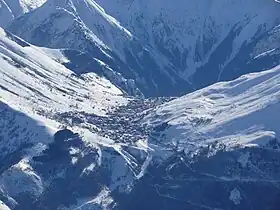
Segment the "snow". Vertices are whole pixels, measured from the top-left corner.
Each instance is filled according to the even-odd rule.
[[[124,0],[71,0],[67,1],[61,0],[49,0],[46,4],[14,21],[8,29],[30,42],[40,46],[55,48],[64,48],[86,52],[111,66],[113,70],[117,71],[129,79],[133,79],[138,87],[146,96],[179,95],[224,79],[232,79],[251,70],[245,71],[242,67],[247,65],[245,61],[239,62],[240,57],[247,55],[253,59],[259,55],[272,49],[278,48],[278,40],[273,41],[270,33],[276,25],[280,24],[279,4],[274,1],[252,0],[245,1],[235,0],[184,1],[180,0],[175,3],[170,1],[151,0],[148,4],[139,0],[132,1]],[[121,66],[115,61],[122,60],[125,66],[120,69],[115,66]],[[205,76],[210,70],[214,74],[209,77]],[[170,88],[166,88],[166,83],[161,81],[166,81]],[[237,62],[238,68],[231,62]],[[241,70],[234,71],[235,67]],[[255,71],[264,69],[261,67]]]
[[[114,18],[106,13],[103,8],[98,5],[95,1],[91,0],[85,0],[79,1],[75,0],[71,0],[74,7],[76,11],[76,15],[80,18],[90,31],[91,31],[104,43],[111,49],[118,53],[118,51],[121,51],[125,42],[123,41],[131,40],[133,36],[128,30],[121,26],[121,24]]]
[[[58,62],[67,61],[62,52],[62,51],[36,47],[25,42],[17,37],[12,37],[16,42],[11,40],[5,30],[0,29],[0,94],[1,110],[5,113],[4,117],[0,118],[0,131],[1,141],[0,148],[2,157],[16,151],[19,147],[25,143],[32,143],[32,147],[24,149],[25,155],[24,159],[13,165],[2,174],[0,178],[0,185],[12,196],[16,196],[21,193],[30,194],[36,197],[40,196],[44,188],[41,179],[32,168],[29,162],[33,156],[38,156],[53,139],[53,135],[65,125],[56,118],[57,114],[66,112],[85,113],[103,117],[107,115],[107,112],[119,106],[127,104],[130,99],[124,97],[123,92],[116,87],[108,80],[93,73],[84,74],[80,76],[76,75]],[[84,168],[82,174],[87,174],[102,164],[101,159],[102,156],[111,162],[109,167],[112,172],[111,182],[108,187],[112,190],[117,189],[124,192],[129,191],[128,184],[132,183],[136,175],[131,172],[139,165],[135,160],[126,150],[129,144],[123,143],[115,143],[114,140],[100,136],[87,128],[70,124],[66,126],[74,132],[79,134],[85,143],[98,150],[100,157],[97,163],[99,165],[91,164]],[[100,194],[97,198],[83,204],[83,209],[87,206],[94,206],[107,205],[99,202],[104,196]],[[72,164],[76,164],[78,160],[74,154],[84,153],[77,148],[70,148],[70,154],[74,155],[72,158]],[[107,147],[110,150],[115,151],[120,155],[113,155],[100,150]],[[147,150],[143,141],[140,150]],[[108,206],[111,202],[111,198],[107,198],[103,202],[108,199]],[[28,187],[23,187],[24,183],[28,183]],[[5,110],[6,106],[9,107],[8,111]]]
[[[245,54],[252,58],[258,58],[257,56],[272,49],[278,48],[279,41],[272,41],[270,34],[274,27],[280,23],[279,4],[274,1],[252,0],[245,1],[233,0],[185,1],[181,0],[176,2],[153,0],[148,3],[137,0],[133,1],[121,0],[71,0],[67,1],[61,0],[49,0],[46,4],[14,21],[8,28],[19,36],[36,45],[53,48],[64,48],[78,50],[82,52],[89,52],[94,57],[98,58],[129,79],[136,81],[137,87],[147,96],[169,95],[179,95],[218,81],[235,78],[240,75],[247,72],[241,68],[246,65],[245,61],[239,62],[235,61]],[[119,70],[114,63],[120,59],[126,66]],[[232,62],[237,62],[240,71],[234,72]],[[202,71],[207,75],[210,70],[214,75],[208,78]],[[166,80],[171,87],[167,90],[165,82],[161,82]],[[261,67],[255,71],[264,69]]]
[[[274,52],[276,49],[271,49],[269,50],[264,52],[254,57],[254,59],[261,57]]]
[[[52,49],[43,47],[39,47],[36,49],[43,51],[46,55],[50,57],[59,63],[68,63],[69,61],[69,59],[65,57],[64,53],[60,50],[56,49]]]
[[[72,0],[68,1],[60,0],[50,0],[40,8],[36,10],[31,14],[23,17],[28,19],[21,27],[16,29],[18,34],[26,40],[30,40],[34,41],[33,36],[37,27],[40,27],[45,24],[50,28],[48,33],[53,33],[49,38],[50,43],[47,44],[48,47],[54,47],[69,48],[79,50],[83,50],[81,48],[82,40],[78,40],[75,38],[76,34],[67,33],[67,31],[80,30],[78,33],[83,33],[85,37],[90,39],[101,48],[114,50],[117,54],[119,50],[121,51],[125,42],[132,39],[132,35],[128,30],[121,26],[119,22],[114,18],[106,13],[94,0]],[[56,37],[63,36],[68,37],[63,39]],[[32,30],[24,30],[27,28],[32,28]],[[47,21],[51,23],[51,25],[47,25]],[[82,27],[77,29],[76,26]]]
[[[25,141],[36,143],[40,141],[44,143],[51,142],[53,134],[62,127],[61,123],[57,122],[55,118],[55,114],[73,111],[76,112],[85,112],[102,116],[115,107],[126,104],[128,100],[123,97],[123,93],[109,81],[92,73],[85,74],[81,76],[77,76],[71,71],[55,61],[54,56],[57,60],[57,55],[61,55],[59,51],[41,49],[31,45],[23,47],[11,40],[3,29],[0,29],[0,101],[8,105],[12,109],[25,114],[16,114],[12,112],[6,112],[6,117],[11,119],[0,119],[1,135],[4,136],[4,143],[0,145],[0,149],[6,148],[4,151],[8,153],[13,151]],[[18,132],[17,135],[10,135],[9,131],[13,130],[15,134],[15,128]],[[18,126],[19,122],[21,126],[19,130]],[[78,128],[77,133],[82,132]],[[20,44],[20,39],[17,38]]]
[[[7,170],[0,176],[0,185],[4,187],[4,188],[8,193],[8,194],[12,196],[16,196],[20,194],[21,193],[27,193],[31,195],[36,197],[40,196],[43,191],[43,186],[41,178],[33,171],[32,167],[28,164],[28,160],[23,159],[18,163]]]
[[[93,163],[91,164],[87,167],[83,169],[82,174],[83,175],[84,174],[88,174],[93,171],[96,165],[94,164],[96,163]]]
[[[15,17],[16,18],[35,9],[39,7],[44,4],[47,0],[5,0],[7,4],[9,6]]]
[[[4,204],[0,199],[0,210],[10,210],[10,209],[6,204],[5,206],[5,202]]]
[[[175,2],[166,0],[151,0],[148,4],[144,1],[138,0],[96,0],[106,11],[117,19],[138,38],[144,43],[148,43],[156,50],[160,41],[159,46],[165,45],[166,50],[172,55],[173,51],[178,50],[180,54],[179,60],[182,64],[178,72],[180,76],[189,81],[191,76],[194,75],[197,69],[207,63],[219,45],[224,41],[227,36],[231,36],[231,30],[242,27],[241,32],[233,39],[233,43],[229,44],[227,48],[232,48],[229,57],[224,61],[224,65],[230,62],[244,45],[251,42],[253,37],[259,32],[261,27],[265,25],[265,31],[273,28],[279,19],[279,6],[275,1],[251,0],[246,1],[236,0],[214,0],[204,1],[180,0]],[[254,51],[262,51],[264,46],[258,45]],[[181,56],[187,50],[187,57]],[[198,54],[201,59],[196,59]],[[181,65],[177,63],[172,63],[175,65]],[[270,47],[275,45],[268,44]]]
[[[280,108],[280,66],[269,70],[259,73],[253,73],[242,76],[234,81],[218,83],[203,89],[174,100],[160,106],[143,120],[144,123],[155,126],[167,122],[169,126],[163,133],[165,136],[163,144],[168,145],[173,144],[186,151],[195,150],[200,147],[206,146],[214,142],[224,143],[228,149],[238,146],[248,146],[252,147],[265,145],[272,139],[280,137],[280,119],[277,114]],[[249,157],[240,157],[241,166],[245,167]]]
[[[47,0],[20,0],[20,5],[21,5],[26,8],[30,8],[34,9],[39,7],[43,5]]]
[[[11,92],[1,89],[1,97],[6,100],[12,99],[16,101],[15,106],[24,103],[28,103],[28,109],[31,107],[38,111],[42,109],[46,112],[51,112],[53,108],[60,112],[64,112],[72,110],[83,111],[100,115],[104,115],[108,109],[115,105],[124,103],[125,101],[120,90],[114,86],[107,80],[92,73],[85,74],[80,77],[75,76],[72,72],[60,64],[56,62],[41,51],[34,47],[22,47],[16,44],[4,36],[3,38],[4,31],[2,30],[0,44],[1,61],[0,74],[1,85]],[[29,100],[21,100],[25,98],[29,98]],[[17,65],[21,66],[19,68],[15,67]]]
[[[264,72],[245,75],[233,81],[216,84],[161,105],[144,118],[142,122],[152,127],[160,125],[165,122],[169,125],[162,132],[160,143],[139,136],[138,141],[131,143],[122,142],[118,143],[108,137],[103,137],[81,126],[70,125],[71,130],[80,134],[84,141],[99,149],[100,157],[110,159],[111,181],[96,198],[88,198],[73,209],[92,209],[98,206],[110,206],[113,202],[109,192],[116,189],[123,193],[129,193],[135,179],[142,179],[153,160],[154,155],[164,159],[178,150],[188,152],[218,142],[226,145],[228,150],[237,147],[258,147],[266,145],[271,139],[280,137],[280,120],[277,114],[280,108],[280,66]],[[68,112],[93,114],[99,116],[106,116],[108,112],[117,106],[126,104],[129,100],[123,96],[123,92],[108,80],[93,73],[88,73],[80,76],[60,64],[69,62],[62,50],[35,47],[14,36],[12,40],[4,30],[0,28],[0,101],[10,106],[11,110],[6,112],[7,118],[0,119],[0,136],[5,138],[0,147],[4,155],[13,152],[23,143],[38,143],[27,151],[29,155],[5,171],[0,178],[0,184],[12,197],[24,192],[39,197],[43,190],[42,181],[29,163],[29,158],[41,152],[52,139],[53,134],[64,125],[55,118],[57,114]],[[117,50],[122,55],[121,49],[125,42],[136,37],[93,0],[69,1],[60,0],[46,4],[26,17],[31,17],[29,24],[33,27],[41,27],[46,20],[53,24],[51,29],[58,35],[67,34],[78,25],[83,34],[92,38],[96,45],[104,50]],[[210,33],[208,29],[202,30],[202,25],[208,21],[208,16],[216,20],[215,34],[218,40],[210,51],[212,52],[228,34],[230,29],[238,21],[232,14],[220,9],[228,5],[228,1],[216,5],[212,2],[205,4],[196,3],[190,4],[189,8],[179,7],[172,2],[159,8],[159,1],[153,0],[149,6],[157,9],[154,14],[140,1],[131,2],[130,8],[136,13],[144,7],[145,15],[151,16],[151,20],[157,19],[158,12],[168,8],[167,15],[168,25],[174,26],[175,33],[170,37],[177,42],[172,42],[166,34],[162,38],[169,44],[165,46],[170,50],[177,45],[181,50],[185,48],[190,50],[190,55],[187,60],[188,71],[180,74],[188,80],[201,63],[194,63],[194,45],[197,37]],[[247,11],[240,11],[242,17],[247,15],[252,24],[248,26],[235,38],[233,50],[224,65],[232,60],[242,45],[253,38],[258,24],[270,23],[266,25],[270,29],[278,15],[274,9],[268,12],[272,4],[265,4],[265,10],[259,13],[258,7],[264,7],[259,0],[248,15]],[[72,47],[80,48],[83,43],[71,36],[58,36]],[[236,160],[244,169],[250,164],[250,153],[244,153]],[[229,198],[236,205],[243,200],[237,187],[231,191]],[[166,25],[160,19],[156,28],[150,28],[149,20],[147,28],[149,35],[157,31],[162,31]],[[187,18],[190,22],[181,19],[183,13],[196,18],[201,11],[205,11],[205,17],[194,19]],[[89,164],[81,174],[91,173],[101,162]],[[258,58],[274,52],[276,48],[271,48],[258,54],[253,58]],[[10,8],[0,0],[0,11],[11,12]],[[137,149],[142,158],[136,159],[129,150]],[[55,46],[60,43],[56,36],[52,36],[50,45]],[[70,148],[70,154],[82,153],[78,148]],[[245,7],[241,1],[235,1],[232,6]],[[113,72],[105,62],[96,58],[99,63]],[[23,36],[32,36],[31,32],[23,28]],[[25,2],[32,9],[35,1]],[[223,24],[217,21],[221,16],[225,18]],[[72,163],[76,164],[78,159],[72,156]],[[97,30],[96,24],[104,30],[103,33]],[[16,130],[21,135],[9,135]],[[170,13],[175,14],[174,19],[169,19]],[[152,40],[148,40],[150,45],[156,47]],[[106,151],[101,154],[100,147]],[[28,182],[28,188],[22,187]],[[58,14],[61,18],[53,19]],[[260,16],[254,18],[255,12]],[[125,24],[133,25],[133,21]],[[180,27],[187,25],[191,28]],[[206,54],[205,62],[209,59]],[[12,110],[20,112],[14,114]],[[111,150],[117,153],[112,155]],[[222,12],[216,14],[216,10]]]
[[[8,25],[8,23],[10,23],[14,18],[14,14],[13,16],[12,12],[9,7],[4,0],[0,0],[0,28],[1,26],[4,27]]]
[[[105,187],[96,197],[92,199],[88,198],[89,199],[79,199],[78,201],[78,205],[70,207],[69,209],[74,210],[96,210],[100,209],[100,206],[104,207],[101,209],[110,209],[110,205],[112,205],[114,201],[112,197],[110,195],[110,191],[109,189]]]
[[[39,7],[43,5],[47,0],[1,0],[0,3],[0,27],[5,27],[9,25],[14,19]]]

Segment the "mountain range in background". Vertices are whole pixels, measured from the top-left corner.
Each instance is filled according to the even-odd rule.
[[[280,136],[280,66],[280,3],[272,0],[210,0],[206,1],[182,0],[174,1],[160,0],[0,0],[0,73],[0,210],[59,209],[99,210],[112,209],[121,210],[140,209],[237,210],[278,210],[280,203]]]
[[[279,20],[279,4],[274,1],[255,0],[245,1],[214,1],[200,2],[191,0],[187,1],[181,0],[175,3],[154,0],[149,2],[137,1],[125,1],[55,0],[50,0],[41,7],[16,19],[7,25],[7,29],[29,42],[38,46],[76,50],[86,53],[88,57],[100,60],[127,79],[135,81],[137,87],[146,96],[168,96],[181,95],[217,82],[234,79],[243,74],[267,69],[276,66],[279,53],[279,34],[278,30]]]

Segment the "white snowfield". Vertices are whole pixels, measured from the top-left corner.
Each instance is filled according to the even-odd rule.
[[[55,112],[78,111],[85,111],[89,113],[94,113],[98,115],[103,115],[112,107],[121,104],[126,101],[123,97],[123,93],[106,79],[98,76],[94,73],[88,73],[79,77],[59,63],[54,60],[59,56],[64,60],[58,50],[56,53],[35,47],[31,46],[23,47],[8,38],[4,30],[0,28],[0,82],[1,86],[0,90],[1,100],[8,101],[10,105],[15,105],[25,113],[35,112],[27,109],[43,110],[46,112],[57,111]]]
[[[131,115],[116,115],[120,120],[108,114],[110,120],[119,122],[111,125],[107,119],[101,122],[106,114],[115,107],[127,104],[131,99],[126,98],[121,90],[108,80],[93,73],[78,75],[61,64],[70,62],[61,50],[36,47],[5,31],[1,26],[6,26],[17,17],[34,9],[41,7],[27,15],[26,27],[19,29],[24,38],[34,35],[32,29],[51,25],[51,31],[46,27],[53,36],[48,36],[51,47],[65,46],[82,50],[84,41],[78,37],[88,38],[106,54],[108,48],[124,56],[123,46],[129,41],[140,38],[141,43],[147,43],[152,49],[157,48],[155,41],[160,38],[169,50],[178,48],[181,54],[187,48],[189,60],[184,61],[189,71],[182,71],[180,77],[187,79],[195,73],[197,67],[203,65],[234,27],[242,26],[244,30],[234,39],[232,51],[226,62],[230,62],[243,44],[252,40],[261,25],[269,31],[280,18],[278,4],[273,1],[267,3],[263,0],[210,0],[206,3],[201,1],[178,0],[176,5],[173,1],[153,0],[149,1],[131,0],[50,0],[45,4],[46,0],[0,0],[0,166],[0,190],[9,196],[16,197],[23,193],[35,198],[41,196],[48,184],[32,164],[31,158],[41,153],[53,139],[53,134],[63,127],[63,120],[68,120],[67,125],[69,129],[80,134],[82,140],[98,149],[99,159],[96,163],[92,162],[82,170],[82,175],[95,171],[96,164],[101,164],[101,157],[109,161],[104,163],[111,169],[110,181],[95,198],[78,198],[77,204],[68,209],[102,209],[109,209],[114,200],[109,194],[116,189],[123,193],[130,193],[134,180],[142,178],[154,161],[163,161],[172,154],[183,151],[187,154],[216,142],[226,145],[229,150],[238,147],[260,147],[266,145],[271,139],[280,139],[280,66],[263,72],[244,75],[234,81],[218,83],[166,103],[155,108],[142,108],[141,113],[151,113],[138,116],[133,106],[121,107],[120,111],[126,112]],[[276,34],[257,43],[254,53],[255,58],[278,52],[278,47],[272,48],[278,41],[280,35]],[[195,55],[197,37],[202,39],[213,38],[210,49],[201,49],[203,60],[196,62]],[[150,125],[145,132],[139,132],[136,143],[131,140],[115,141],[115,139],[124,137],[128,132],[145,128],[141,123]],[[229,199],[236,205],[242,202],[243,194],[238,187],[230,188]],[[12,163],[1,162],[1,157],[17,156],[19,150],[24,156]],[[245,152],[237,160],[245,169],[251,154]],[[70,147],[72,165],[78,164],[75,154],[82,153],[79,149]],[[6,200],[0,201],[0,210],[13,209]],[[60,121],[56,115],[71,111],[71,116]],[[159,138],[153,139],[155,125],[161,130]],[[234,13],[240,11],[239,17],[244,17],[244,22],[239,22]],[[126,123],[135,127],[124,133]],[[171,26],[172,33],[166,34],[165,26]],[[108,136],[109,132],[117,133],[116,138]],[[93,121],[86,121],[87,114],[95,114],[88,117]],[[181,6],[188,3],[188,8]],[[82,122],[75,125],[75,120]],[[161,63],[165,60],[155,59]],[[231,178],[223,177],[224,181]],[[42,34],[37,34],[40,40]],[[138,124],[132,122],[136,119]],[[103,153],[102,148],[107,148]],[[117,18],[119,22],[109,14]],[[101,65],[107,65],[101,61]]]
[[[220,141],[230,146],[243,145],[258,145],[265,144],[267,140],[279,137],[280,127],[280,119],[277,114],[280,107],[280,66],[264,72],[251,74],[243,76],[234,81],[219,83],[179,98],[157,108],[156,112],[146,117],[143,122],[156,125],[165,122],[171,125],[166,131],[166,139],[172,142],[165,142],[185,148],[197,148],[208,144],[214,141]],[[43,49],[30,45],[16,37],[19,43],[30,46],[23,47],[11,40],[3,29],[0,29],[0,100],[15,109],[37,120],[53,134],[61,125],[51,118],[53,113],[72,111],[83,111],[100,115],[105,115],[108,110],[115,106],[121,105],[127,102],[121,91],[106,80],[97,76],[92,72],[79,77],[56,61],[57,59],[68,62],[59,51]],[[38,134],[42,139],[49,136],[38,130]],[[84,135],[88,136],[87,131],[83,131]]]
[[[4,203],[0,200],[0,210],[10,210],[10,208]]]
[[[58,50],[50,50],[30,45],[19,38],[8,33],[4,30],[0,28],[0,134],[1,140],[0,145],[1,157],[15,152],[22,144],[35,143],[35,146],[26,151],[26,158],[11,167],[0,175],[0,190],[3,188],[10,195],[15,196],[20,193],[27,193],[38,197],[42,192],[43,188],[40,178],[28,163],[30,158],[39,154],[46,148],[45,144],[50,143],[53,139],[53,134],[59,130],[64,126],[55,119],[54,114],[66,112],[84,112],[102,116],[106,115],[107,112],[113,108],[127,103],[128,99],[123,96],[123,92],[116,87],[109,81],[104,78],[98,76],[94,73],[89,73],[78,76],[68,69],[56,61],[67,62],[67,58],[63,57],[63,53]],[[114,148],[114,142],[101,137],[89,131],[75,126],[69,128],[83,136],[84,140],[96,145],[103,145]],[[5,204],[0,203],[0,207],[6,210]],[[121,170],[121,168],[116,168],[116,170]]]
[[[195,150],[201,146],[206,146],[213,142],[217,141],[225,144],[229,148],[237,146],[261,146],[266,144],[268,140],[280,137],[280,119],[279,115],[280,107],[280,66],[273,69],[259,73],[254,73],[242,76],[234,81],[218,83],[182,97],[160,106],[155,112],[144,119],[145,123],[159,125],[166,121],[171,126],[165,130],[166,138],[172,142],[162,142],[165,144],[173,145],[186,151]]]
[[[0,190],[3,190],[11,196],[16,196],[21,193],[25,193],[34,196],[40,196],[43,190],[43,185],[41,179],[29,164],[30,158],[39,154],[45,149],[47,144],[53,141],[53,134],[62,128],[64,125],[58,121],[54,115],[65,112],[84,112],[101,116],[105,116],[107,112],[116,107],[127,103],[129,99],[125,98],[122,91],[117,88],[109,81],[104,78],[98,76],[94,73],[89,73],[78,76],[68,69],[56,61],[67,62],[67,58],[63,57],[63,53],[58,50],[51,50],[30,45],[24,41],[0,28],[0,138],[0,148],[1,154],[0,159],[18,150],[23,144],[36,144],[26,151],[26,157],[14,165],[8,168],[5,172],[0,175]],[[117,178],[126,172],[126,156],[122,153],[122,149],[120,145],[114,144],[114,141],[100,136],[84,128],[68,125],[68,128],[80,134],[84,140],[96,147],[98,145],[115,149],[120,155],[117,163],[121,164],[114,168],[114,173],[112,179],[112,188],[118,185]],[[5,204],[0,203],[0,207],[6,210]],[[90,166],[86,170],[93,170]]]
[[[279,33],[275,33],[275,27],[280,24],[279,4],[272,0],[268,1],[262,0],[214,0],[205,1],[179,0],[175,2],[167,0],[152,0],[148,1],[130,0],[48,0],[44,5],[14,21],[7,27],[16,34],[27,41],[36,45],[52,48],[64,48],[78,50],[84,52],[90,52],[92,56],[97,58],[128,79],[133,79],[138,87],[145,95],[171,95],[189,91],[226,79],[235,78],[242,73],[244,68],[239,67],[241,72],[231,72],[232,63],[245,55],[250,54],[248,61],[254,58],[267,57],[274,51],[278,56]],[[160,74],[173,86],[172,93],[167,93],[161,79]],[[215,72],[212,78],[201,79],[210,67]],[[129,66],[119,70],[115,65],[118,59]],[[263,69],[263,67],[249,69],[248,71]],[[145,91],[151,87],[149,94]],[[183,80],[187,83],[184,87]],[[269,68],[276,65],[272,64]]]
[[[127,99],[123,97],[123,93],[109,81],[92,73],[85,74],[79,77],[59,63],[55,61],[57,58],[65,60],[67,59],[62,57],[62,53],[41,49],[28,44],[16,37],[10,38],[3,29],[0,28],[0,101],[17,111],[23,113],[29,117],[28,118],[17,114],[16,123],[21,125],[22,130],[26,127],[27,131],[22,132],[22,139],[15,136],[9,136],[8,132],[14,128],[9,126],[4,118],[0,119],[0,127],[2,126],[6,143],[1,144],[0,148],[8,148],[4,151],[12,150],[22,143],[25,134],[35,141],[47,141],[51,139],[52,134],[61,128],[61,124],[53,119],[53,114],[72,111],[92,113],[98,115],[105,115],[108,111],[114,107],[127,103]],[[32,125],[29,119],[30,118],[38,122],[37,126]],[[10,39],[16,39],[20,45]],[[29,135],[28,131],[32,132]]]

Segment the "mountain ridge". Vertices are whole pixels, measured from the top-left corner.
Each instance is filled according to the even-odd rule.
[[[269,205],[276,205],[279,194],[277,185],[280,181],[280,175],[277,164],[279,159],[279,119],[274,113],[279,109],[280,95],[280,75],[279,66],[267,71],[245,75],[233,81],[219,83],[179,98],[156,98],[152,99],[126,98],[121,91],[104,78],[100,78],[92,73],[86,73],[79,76],[59,63],[68,61],[62,51],[36,47],[1,29],[0,34],[0,64],[1,81],[0,92],[1,96],[0,110],[2,118],[0,118],[1,154],[0,158],[5,164],[0,166],[0,197],[2,208],[33,208],[54,209],[60,208],[73,209],[151,209],[155,207],[163,209],[178,209],[233,208],[246,209],[250,207],[262,210]],[[267,193],[262,200],[254,200],[264,189]],[[149,197],[153,201],[153,205],[143,201]],[[51,85],[45,82],[45,77],[50,78]],[[94,181],[93,187],[86,187]],[[23,183],[29,183],[27,187],[23,187]]]
[[[0,0],[0,24],[7,24],[6,29],[0,29],[0,209],[40,209],[44,210],[61,209],[99,209],[125,210],[182,209],[197,210],[208,209],[273,210],[279,208],[280,160],[280,120],[277,114],[280,107],[279,24],[278,4],[262,0],[252,1],[233,0],[198,2],[189,0],[173,2],[154,0],[147,2],[135,0],[80,0],[49,0],[41,6],[34,1],[29,2],[36,6],[15,18],[7,1]],[[11,19],[1,19],[1,10],[11,15]],[[187,92],[192,92],[179,97],[173,97]]]
[[[114,16],[136,36],[143,40],[142,41],[159,48],[159,51],[165,43],[166,49],[164,49],[168,56],[172,56],[172,50],[174,50],[174,56],[178,56],[177,64],[182,66],[186,63],[185,68],[188,68],[188,72],[184,76],[184,71],[178,69],[182,76],[187,78],[195,74],[196,69],[198,70],[215,58],[215,54],[217,54],[226,60],[214,60],[218,65],[214,67],[210,66],[203,70],[204,75],[211,68],[219,69],[219,65],[227,65],[236,55],[241,48],[252,42],[255,46],[261,35],[279,25],[278,4],[274,1],[249,1],[245,2],[237,1],[225,1],[221,2],[217,1],[200,2],[188,1],[180,1],[175,4],[168,2],[161,4],[156,0],[147,3],[138,1],[116,1],[98,1],[108,12]],[[259,45],[258,47],[253,46],[253,57],[258,55],[262,51],[270,50],[274,46],[263,48]],[[211,82],[217,82],[222,73],[222,68],[217,76],[215,72],[216,80]],[[179,60],[183,55],[187,55],[185,59]],[[157,44],[156,41],[162,41],[164,44]],[[219,54],[218,50],[228,55]],[[179,16],[184,16],[184,19],[180,19]],[[168,49],[169,42],[171,49]],[[275,43],[278,48],[279,46]]]
[[[1,12],[0,19],[2,19],[0,22],[0,27],[5,27],[9,25],[12,21],[18,17],[35,9],[43,5],[46,1],[47,0],[1,0],[0,3],[0,10]]]

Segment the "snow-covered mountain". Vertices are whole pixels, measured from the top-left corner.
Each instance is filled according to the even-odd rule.
[[[252,0],[247,1],[231,0],[218,0],[206,1],[180,0],[175,2],[167,1],[154,0],[147,2],[139,0],[95,0],[110,14],[120,21],[121,23],[144,43],[147,43],[159,52],[166,56],[177,69],[179,75],[183,78],[191,82],[197,87],[202,87],[221,80],[227,80],[239,76],[245,72],[256,71],[260,67],[253,69],[245,65],[252,62],[250,61],[261,53],[275,48],[279,48],[279,32],[278,35],[278,42],[271,43],[273,38],[269,38],[274,28],[278,26],[280,20],[279,11],[280,6],[276,1]]]
[[[106,79],[92,72],[77,74],[61,64],[70,62],[64,51],[36,47],[2,29],[0,35],[0,207],[4,209],[153,209],[188,209],[192,210],[209,209],[252,209],[256,210],[277,209],[280,193],[279,189],[280,177],[279,165],[280,161],[279,122],[278,112],[280,104],[280,67],[258,73],[247,74],[233,81],[214,84],[206,88],[176,99],[166,98],[143,99],[139,98],[126,98],[123,92]]]
[[[9,30],[28,41],[36,45],[53,48],[63,48],[81,51],[91,57],[100,60],[107,65],[114,71],[120,73],[125,79],[134,80],[138,88],[146,95],[154,95],[158,92],[159,95],[173,95],[181,89],[185,83],[180,79],[172,69],[170,62],[163,58],[147,46],[142,45],[138,40],[115,19],[107,14],[95,1],[89,0],[78,1],[76,0],[66,1],[62,0],[58,1],[50,0],[40,8],[19,18],[13,22]],[[165,90],[159,89],[158,82],[168,82],[172,88],[165,86]],[[165,64],[172,70],[169,71],[163,71]],[[171,81],[170,78],[178,78]]]
[[[278,113],[280,109],[280,66],[265,72],[245,75],[234,81],[219,83],[171,101],[158,107],[144,118],[142,122],[153,129],[149,137],[148,144],[150,148],[151,163],[147,170],[148,174],[137,184],[121,206],[121,209],[152,209],[151,206],[162,209],[279,209],[280,193],[279,189],[280,177],[279,165],[280,157],[280,143],[279,139],[280,131],[280,119]],[[153,202],[147,203],[147,198]]]
[[[53,59],[54,54],[56,57],[60,56],[60,59],[66,59],[60,51],[41,49],[31,45],[1,29],[0,34],[0,59],[1,63],[0,68],[0,93],[2,103],[8,104],[12,108],[34,117],[40,121],[47,123],[51,123],[50,127],[57,129],[57,124],[47,120],[51,116],[53,112],[57,113],[77,110],[99,115],[103,115],[114,106],[126,103],[126,99],[122,96],[123,92],[116,87],[106,79],[101,77],[94,73],[89,73],[78,75],[68,69]],[[4,139],[5,144],[1,144],[2,156],[14,149],[13,144],[17,145],[22,144],[22,140],[17,135],[12,138]],[[1,118],[4,134],[9,132],[9,124],[5,124],[6,120],[3,114]],[[24,133],[28,133],[28,124],[26,128],[22,128]],[[42,139],[46,138],[43,131],[38,135],[43,135]]]
[[[143,1],[134,0],[0,0],[0,25],[7,29],[0,28],[0,209],[40,209],[44,210],[63,209],[103,209],[128,210],[159,209],[163,210],[178,209],[200,210],[204,209],[227,210],[278,210],[280,205],[280,119],[278,115],[280,108],[280,22],[279,3],[272,0],[214,0],[204,1],[180,0],[176,1],[158,0]],[[164,97],[144,98],[142,93],[146,96],[171,96],[197,90],[179,98]],[[231,80],[235,80],[215,83],[224,80]],[[7,30],[15,32],[17,36]]]
[[[75,180],[79,179],[86,183],[95,175],[95,168],[100,166],[101,160],[110,163],[111,169],[100,169],[100,174],[104,170],[109,170],[106,176],[115,176],[106,183],[111,190],[120,185],[116,180],[119,176],[123,176],[126,171],[125,159],[120,156],[110,155],[114,150],[111,140],[92,132],[99,129],[97,124],[84,123],[83,125],[75,126],[79,122],[78,118],[72,118],[67,122],[67,115],[71,116],[71,113],[86,113],[96,118],[103,117],[114,108],[125,105],[129,100],[125,98],[123,92],[106,79],[94,73],[86,73],[78,75],[68,69],[56,60],[67,62],[67,59],[61,51],[38,48],[1,29],[0,34],[0,136],[0,192],[1,208],[6,208],[6,204],[9,208],[29,209],[34,204],[35,210],[47,202],[52,201],[53,205],[46,205],[45,209],[57,209],[57,205],[65,203],[54,203],[54,197],[46,194],[48,190],[54,193],[59,193],[66,188],[62,187],[57,190],[51,191],[51,183],[59,185],[59,178],[64,173],[70,176],[77,176]],[[96,183],[97,187],[81,196],[81,204],[86,203],[85,199],[98,194],[99,187],[101,193],[106,191],[106,186]],[[75,164],[81,158],[83,162],[80,169],[75,172],[71,168],[70,175],[67,171],[71,167],[79,168]],[[89,206],[102,206],[110,205],[111,201],[107,204],[96,202],[84,205]],[[75,134],[63,127],[67,126],[78,133]],[[98,145],[107,145],[102,153]],[[74,192],[77,186],[72,188],[67,184],[70,191]],[[122,167],[112,167],[123,162]],[[81,193],[81,190],[85,188],[81,186],[77,190]],[[41,166],[42,162],[46,163],[42,170]],[[71,199],[67,193],[65,199]],[[39,199],[39,203],[34,203],[35,199]],[[123,151],[119,145],[118,152]],[[63,201],[59,197],[56,202]],[[81,140],[79,136],[83,136],[84,141]],[[109,179],[104,177],[104,182]],[[49,173],[53,170],[53,176]],[[52,163],[54,159],[57,164]],[[108,161],[108,157],[113,158]]]
[[[280,4],[274,1],[255,0],[243,1],[236,0],[216,1],[179,1],[175,2],[153,0],[148,2],[136,0],[132,1],[122,0],[84,0],[80,1],[48,0],[46,4],[32,12],[25,15],[13,22],[9,29],[19,36],[36,45],[54,48],[68,48],[81,51],[104,62],[114,71],[120,73],[126,79],[134,80],[138,88],[147,96],[167,96],[180,95],[220,81],[234,79],[243,74],[271,68],[279,64],[279,10]]]
[[[0,27],[5,27],[11,23],[14,19],[39,7],[45,3],[47,1],[45,0],[1,0],[0,3]]]
[[[224,144],[229,147],[235,147],[240,144],[246,146],[257,146],[266,145],[270,139],[280,139],[280,126],[279,128],[280,119],[276,114],[280,108],[280,65],[271,70],[259,73],[253,73],[242,76],[233,81],[218,83],[185,96],[172,101],[157,108],[155,112],[144,119],[150,124],[160,125],[166,123],[168,124],[164,132],[166,139],[172,139],[172,144],[179,146],[189,144],[190,149],[195,149],[216,141]],[[178,132],[178,130],[184,130],[184,132]]]
[[[132,156],[137,156],[146,152],[145,144],[137,146],[134,141],[141,143],[146,134],[144,128],[138,123],[142,115],[141,110],[149,108],[157,103],[137,101],[124,97],[123,92],[106,79],[94,73],[87,73],[77,74],[60,63],[69,63],[64,51],[35,47],[1,28],[0,33],[0,152],[0,192],[1,208],[22,209],[58,209],[63,207],[88,209],[109,208],[115,205],[116,201],[111,196],[112,192],[124,194],[129,192],[133,181],[141,177],[145,167],[140,167],[145,160],[145,155],[138,160]]]

